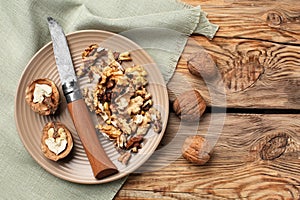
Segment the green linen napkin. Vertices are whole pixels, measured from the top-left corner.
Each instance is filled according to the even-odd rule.
[[[0,113],[1,117],[0,124],[1,130],[0,134],[1,138],[0,143],[1,148],[0,157],[1,199],[112,199],[123,184],[126,178],[102,185],[81,185],[68,182],[55,177],[44,170],[30,157],[19,139],[14,120],[14,103],[15,95],[25,95],[15,93],[21,74],[31,57],[43,46],[50,41],[50,37],[45,17],[51,16],[59,22],[67,33],[78,30],[87,29],[95,29],[111,31],[122,34],[130,38],[145,48],[159,65],[166,82],[170,79],[175,69],[178,60],[189,35],[196,32],[212,39],[218,27],[208,22],[205,13],[201,11],[200,6],[194,7],[172,0],[112,0],[108,1],[100,0],[27,0],[20,1],[14,0],[11,1],[2,1],[0,5],[0,33],[1,39],[0,58],[1,62],[0,71]]]

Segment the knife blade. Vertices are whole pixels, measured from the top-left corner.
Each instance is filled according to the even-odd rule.
[[[99,140],[91,117],[88,109],[82,97],[82,96],[75,72],[69,48],[64,32],[62,28],[52,17],[48,17],[47,19],[50,33],[52,40],[54,55],[58,71],[62,85],[62,89],[67,102],[67,106],[78,135],[81,141],[89,161],[95,178],[100,179],[109,176],[118,172],[116,167],[108,157],[101,145]]]

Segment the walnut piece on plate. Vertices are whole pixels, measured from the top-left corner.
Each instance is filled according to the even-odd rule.
[[[31,82],[27,87],[25,93],[25,99],[27,103],[33,111],[38,113],[42,115],[47,115],[54,114],[58,107],[60,98],[59,92],[55,84],[52,80],[45,78],[40,78],[42,79],[37,79]]]
[[[89,109],[96,114],[98,121],[97,129],[112,142],[121,155],[119,159],[121,163],[126,165],[129,161],[131,153],[138,153],[143,146],[146,140],[145,136],[150,128],[153,127],[153,131],[159,134],[162,130],[161,113],[153,106],[155,102],[153,102],[152,95],[147,89],[148,82],[147,77],[148,73],[144,67],[134,63],[129,52],[118,52],[103,48],[93,44],[88,47],[83,54],[83,64],[80,68],[78,76],[82,76],[82,74],[87,74],[90,80],[96,80],[93,88],[87,88],[83,89],[83,96]]]
[[[44,127],[42,131],[43,132],[41,142],[41,148],[44,155],[49,159],[55,161],[66,157],[71,151],[73,147],[73,141],[72,136],[70,132],[65,125],[59,122],[48,122]]]

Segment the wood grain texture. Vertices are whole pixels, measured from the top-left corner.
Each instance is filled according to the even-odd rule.
[[[157,171],[140,174],[132,174],[116,198],[117,200],[132,199],[246,199],[300,199],[300,176],[299,172],[300,158],[300,139],[299,135],[300,127],[300,120],[297,119],[298,115],[277,115],[243,114],[227,114],[223,129],[214,148],[211,160],[205,166],[197,166],[189,163],[181,157],[170,163],[169,161],[161,162],[163,168]],[[283,135],[287,140],[283,150],[280,155],[271,159],[264,159],[261,154],[265,147],[270,145],[270,139]],[[189,133],[189,125],[183,125],[175,115],[171,114],[168,128],[162,143],[164,145],[168,145],[176,133],[174,130],[178,130],[179,126],[186,131],[184,137],[193,133]],[[202,120],[198,129],[198,134],[207,136],[207,131],[212,122],[211,119],[211,114],[206,114]],[[273,149],[266,153],[272,155],[279,147],[275,145]],[[160,156],[164,156],[163,151]]]
[[[282,109],[298,113],[300,108],[300,4],[295,0],[182,0],[189,5],[200,6],[208,15],[210,21],[220,26],[215,38],[210,40],[200,35],[194,35],[190,37],[176,69],[175,73],[168,85],[169,96],[171,104],[179,94],[193,88],[198,89],[213,113],[204,115],[199,124],[184,124],[171,112],[166,133],[159,147],[153,156],[141,168],[137,173],[131,174],[123,187],[116,196],[116,200],[135,199],[139,200],[150,199],[277,199],[300,199],[300,176],[299,172],[300,160],[300,125],[299,114],[266,114],[226,113],[226,108],[251,108],[256,110],[263,109],[274,112]],[[185,138],[196,133],[206,137],[209,142],[214,146],[211,159],[205,166],[196,166],[183,159],[180,154],[180,148]],[[204,73],[199,77],[191,74],[188,69],[187,62],[190,58],[194,58],[197,53],[204,53],[215,63],[218,73],[214,78],[206,77]],[[217,111],[222,113],[216,113],[216,106],[225,108]],[[193,64],[202,62],[193,60]]]
[[[299,26],[300,18],[300,4],[293,0],[275,0],[273,1],[265,0],[191,0],[184,0],[182,1],[195,6],[201,5],[201,7],[208,15],[209,20],[213,23],[218,24],[220,28],[216,35],[222,37],[247,38],[270,41],[278,43],[300,44],[300,24]]]
[[[168,85],[170,98],[172,102],[178,95],[186,90],[190,87],[199,89],[209,105],[220,106],[250,108],[263,108],[296,109],[300,109],[300,47],[296,46],[283,45],[270,42],[259,41],[255,40],[241,39],[215,38],[212,42],[200,36],[192,36],[189,40],[180,60],[174,75]],[[194,76],[188,71],[187,64],[190,55],[205,50],[215,63],[220,74],[212,81],[205,78]]]
[[[261,108],[284,109],[299,109],[300,95],[299,91],[300,79],[300,56],[299,35],[300,25],[299,21],[300,5],[296,5],[290,0],[270,2],[266,0],[260,1],[244,1],[225,0],[201,1],[187,0],[184,2],[194,5],[202,5],[203,10],[207,12],[210,20],[221,27],[216,36],[212,41],[200,36],[192,36],[189,40],[180,60],[174,76],[168,86],[171,101],[178,95],[185,90],[187,84],[195,88],[199,89],[209,105],[239,108]],[[203,51],[207,52],[216,64],[219,74],[213,82],[205,78],[199,78],[190,74],[187,68],[187,64],[188,60],[191,55]],[[283,23],[278,24],[278,20]]]

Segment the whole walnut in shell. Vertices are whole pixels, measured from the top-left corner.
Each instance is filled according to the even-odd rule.
[[[196,76],[201,77],[206,80],[209,81],[217,77],[218,73],[214,60],[212,59],[208,53],[203,50],[196,53],[191,54],[189,58],[188,57],[187,65],[190,72],[192,74]]]
[[[44,155],[49,159],[55,161],[59,160],[66,157],[71,151],[73,147],[73,140],[72,135],[65,125],[59,122],[48,122],[44,127],[42,131],[41,145],[41,149]],[[64,147],[58,152],[53,151],[48,145],[47,140],[51,139],[49,140],[51,141],[52,138],[52,149],[54,145],[54,147],[58,147],[63,144],[62,139],[65,142],[66,146]]]
[[[180,117],[182,120],[187,121],[199,121],[201,116],[202,116],[205,111],[206,107],[206,103],[205,101],[199,92],[200,91],[194,90],[190,90],[180,94],[175,100],[173,103],[173,110],[175,111],[176,115]]]
[[[195,136],[188,136],[184,142],[182,149],[182,156],[187,160],[195,164],[202,165],[206,163],[210,158],[210,151],[211,149],[207,141],[203,137],[199,135],[195,135]]]
[[[42,115],[47,115],[54,114],[58,107],[59,103],[60,97],[58,89],[55,84],[52,80],[45,78],[41,78],[43,79],[37,79],[31,82],[27,87],[25,93],[25,99],[27,103],[33,111],[38,113]],[[36,91],[36,86],[50,86],[47,88],[51,89],[51,95],[49,92],[49,96],[45,95],[40,95],[39,101],[36,101],[37,97],[35,96],[37,92]]]

